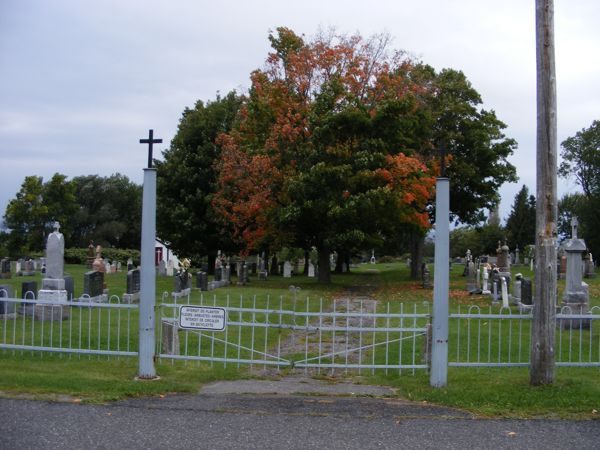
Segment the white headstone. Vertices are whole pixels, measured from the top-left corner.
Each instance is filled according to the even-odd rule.
[[[55,221],[55,231],[48,236],[46,251],[46,278],[58,279],[62,279],[64,275],[64,238],[63,234],[59,232],[59,223]]]
[[[308,277],[315,277],[315,266],[310,262],[309,261],[308,273]]]
[[[170,277],[172,277],[174,274],[174,262],[171,258],[167,263],[166,271],[166,275]]]
[[[507,283],[505,277],[501,277],[501,290],[502,306],[505,307],[509,307],[508,292]]]
[[[290,262],[289,261],[285,261],[284,263],[283,270],[283,277],[287,278],[291,278],[292,274],[292,266]]]

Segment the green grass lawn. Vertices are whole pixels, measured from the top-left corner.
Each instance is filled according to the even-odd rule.
[[[102,402],[135,396],[158,395],[174,392],[196,392],[203,383],[221,379],[237,379],[251,376],[247,369],[230,364],[225,368],[220,364],[160,360],[157,365],[158,381],[136,381],[137,358],[39,353],[24,351],[2,350],[0,354],[0,391],[6,396],[31,395],[36,398],[66,398],[76,401]],[[534,387],[528,385],[528,368],[466,368],[450,367],[448,377],[448,387],[441,389],[430,388],[426,370],[391,372],[378,371],[372,375],[368,370],[353,379],[357,382],[385,384],[396,388],[399,397],[463,408],[480,415],[510,417],[556,417],[597,418],[600,410],[600,370],[596,368],[556,368],[556,382],[552,386]],[[361,265],[349,274],[334,275],[332,285],[320,286],[316,280],[298,276],[291,279],[272,277],[267,281],[253,280],[245,287],[232,286],[207,293],[193,292],[191,302],[204,304],[234,302],[242,296],[246,299],[256,298],[258,302],[277,302],[279,298],[289,306],[293,300],[290,285],[301,288],[297,294],[298,302],[312,299],[310,309],[318,307],[320,298],[326,303],[349,286],[366,285],[382,305],[389,302],[390,309],[431,306],[433,291],[421,289],[420,283],[410,280],[406,263]],[[490,298],[468,295],[465,291],[466,279],[462,277],[462,267],[455,264],[451,274],[450,309],[453,313],[472,304],[488,310]],[[126,285],[125,272],[105,276],[111,294],[122,296]],[[75,279],[75,296],[82,293],[84,266],[67,265],[66,270]],[[494,343],[491,353],[506,352],[524,352],[521,358],[528,355],[529,339],[517,349],[515,337],[512,350]],[[468,327],[464,322],[459,330],[451,322],[449,355],[452,361],[452,342],[458,336],[465,340]],[[170,292],[174,282],[166,277],[157,277],[157,303],[164,292]],[[591,306],[600,306],[600,281],[586,280],[590,285]],[[529,324],[516,323],[504,326],[502,333],[517,333],[518,326],[522,335],[529,336]],[[462,348],[455,358],[463,360],[468,356],[473,361],[478,350],[472,344]],[[42,280],[38,277],[13,278],[2,282],[13,286],[20,297],[20,282],[30,279]],[[557,359],[574,350],[566,347],[557,349]],[[592,358],[598,359],[598,337],[596,333]],[[484,339],[490,325],[482,322],[470,325],[483,327]],[[532,276],[527,267],[518,267],[525,276]],[[559,300],[565,282],[559,281]],[[137,310],[130,319],[137,326]],[[132,337],[131,346],[137,341],[137,336]],[[271,345],[261,341],[261,345]]]

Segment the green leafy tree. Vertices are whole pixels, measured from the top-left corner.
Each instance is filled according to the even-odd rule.
[[[577,215],[580,224],[579,234],[585,241],[587,246],[596,254],[600,251],[600,235],[597,231],[597,225],[600,221],[600,121],[594,121],[589,128],[583,129],[561,143],[561,152],[562,162],[559,167],[558,174],[563,177],[573,177],[582,190],[582,194],[573,194],[565,196],[559,203],[559,223],[561,227],[559,231],[565,237],[570,237],[570,216]]]
[[[170,148],[163,153],[163,161],[154,161],[158,172],[157,203],[157,235],[178,255],[189,257],[194,261],[208,255],[211,262],[208,267],[212,272],[214,259],[219,249],[229,253],[236,249],[230,238],[231,226],[214,212],[211,202],[216,188],[216,178],[215,165],[221,155],[221,146],[215,141],[218,135],[230,130],[236,118],[242,99],[236,92],[231,92],[224,97],[217,96],[216,100],[205,103],[199,100],[193,109],[185,109],[181,118],[176,136],[172,140]]]
[[[21,255],[26,254],[31,251],[40,251],[44,248],[45,228],[48,221],[48,208],[44,205],[43,198],[44,185],[42,177],[32,176],[27,176],[24,180],[19,191],[14,199],[9,202],[4,217],[5,225],[10,231],[7,245],[12,255]]]
[[[535,196],[529,194],[527,186],[523,185],[521,189],[515,197],[510,214],[507,219],[506,228],[507,237],[511,248],[518,248],[522,251],[527,245],[531,245],[535,243],[536,216],[536,205]]]
[[[314,246],[318,251],[320,282],[330,281],[329,254],[335,250],[345,258],[350,250],[370,245],[404,226],[429,227],[425,206],[431,194],[434,180],[426,161],[414,156],[422,137],[420,121],[425,120],[418,97],[421,88],[406,75],[414,65],[400,53],[388,53],[388,36],[382,35],[366,40],[359,36],[320,35],[308,43],[285,27],[270,37],[274,52],[268,56],[267,67],[252,74],[252,88],[242,110],[240,124],[220,141],[224,143],[219,181],[220,187],[214,202],[220,213],[234,224],[236,235],[246,242],[246,250],[259,248],[269,239],[306,249]],[[259,171],[263,174],[257,182],[247,182]]]
[[[70,246],[86,247],[90,241],[106,247],[133,248],[139,248],[141,232],[141,186],[130,181],[128,177],[117,173],[107,177],[92,175],[75,177],[72,181],[75,188],[75,195],[77,199],[78,208],[72,218],[73,228]]]

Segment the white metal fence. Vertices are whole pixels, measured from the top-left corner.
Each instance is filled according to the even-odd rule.
[[[299,299],[292,295],[276,298],[202,296],[192,302],[190,296],[172,298],[167,294],[157,306],[156,328],[157,355],[164,360],[204,361],[213,364],[244,366],[265,370],[299,369],[311,373],[345,371],[399,373],[428,368],[432,344],[428,329],[431,317],[428,304],[381,303],[362,298],[332,301]],[[139,340],[139,305],[122,303],[117,296],[111,296],[107,303],[76,301],[36,301],[32,292],[23,299],[6,297],[7,292],[0,292],[0,327],[0,349],[8,350],[115,356],[138,356]],[[520,313],[510,308],[461,307],[449,315],[449,367],[523,367],[529,365],[531,345],[531,313]],[[595,306],[586,314],[574,314],[566,308],[557,314],[555,357],[557,366],[600,367],[600,307]],[[180,323],[181,306],[215,307],[224,312],[224,326],[218,330],[185,328]]]
[[[117,296],[111,296],[107,303],[96,303],[88,301],[84,298],[80,301],[54,301],[34,300],[32,293],[24,299],[0,297],[1,312],[0,317],[0,348],[10,350],[87,354],[114,356],[138,356],[138,338],[137,311],[138,306],[133,304],[122,304]]]
[[[484,310],[475,305],[450,314],[449,359],[449,367],[509,367],[528,366],[530,361],[532,314],[515,312],[508,308],[494,309],[490,306]],[[568,307],[562,308],[556,316],[557,327],[555,334],[555,360],[557,366],[600,367],[600,307],[595,306],[586,314],[573,314]]]
[[[190,303],[164,303],[159,306],[160,333],[158,354],[159,358],[218,362],[226,366],[246,364],[253,368],[300,369],[306,372],[337,371],[394,371],[427,369],[429,311],[419,312],[416,304],[409,308],[402,304],[380,306],[374,300],[346,299],[327,303],[322,300],[271,298],[259,299],[255,297],[219,300],[215,296],[210,299],[202,298],[200,305],[226,310],[226,323],[222,330],[186,329],[180,326],[180,310]]]

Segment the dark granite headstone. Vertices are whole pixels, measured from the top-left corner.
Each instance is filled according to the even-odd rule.
[[[138,269],[128,270],[127,277],[127,293],[132,294],[140,292],[141,286],[141,271]]]
[[[25,281],[21,283],[21,298],[24,299],[35,299],[37,295],[37,281]]]
[[[83,291],[84,295],[88,295],[91,297],[97,297],[103,294],[104,277],[104,273],[97,271],[89,271],[84,274],[84,282]]]
[[[222,267],[219,267],[215,268],[214,280],[217,281],[221,281],[222,277],[223,268]]]
[[[525,305],[532,305],[532,284],[531,280],[524,278],[521,281],[521,303]]]
[[[4,279],[11,278],[11,267],[10,260],[7,258],[3,258],[0,263],[0,278]]]
[[[73,277],[69,275],[65,275],[64,278],[65,285],[65,289],[67,292],[67,298],[70,302],[74,297],[74,282]]]
[[[196,287],[202,291],[207,291],[208,289],[208,277],[206,272],[201,271],[196,273]]]

